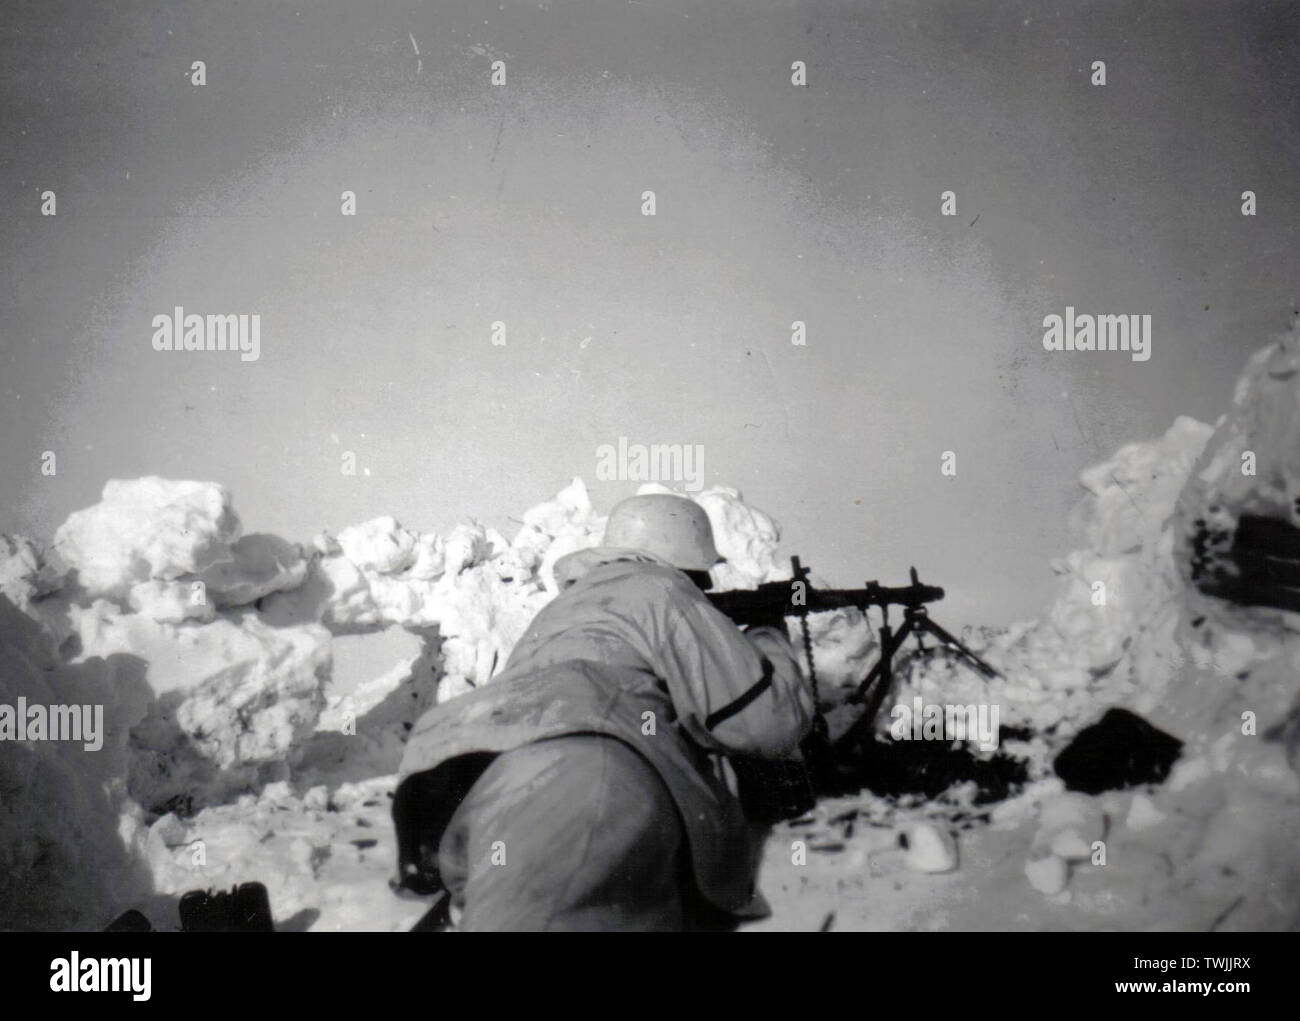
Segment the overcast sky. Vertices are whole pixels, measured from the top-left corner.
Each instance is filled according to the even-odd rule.
[[[1065,525],[1080,471],[1127,441],[1161,434],[1179,413],[1213,421],[1246,357],[1286,326],[1300,296],[1296,236],[1300,199],[1300,16],[1294,3],[1073,3],[471,2],[78,3],[44,0],[0,9],[0,244],[4,245],[0,366],[0,528],[47,538],[70,511],[95,502],[106,478],[152,474],[223,482],[247,528],[300,539],[388,512],[412,528],[444,530],[471,516],[514,534],[510,517],[582,475],[602,511],[638,484],[596,480],[600,444],[702,444],[705,484],[731,484],[785,525],[786,546],[832,583],[902,582],[908,564],[950,591],[939,620],[999,622],[1035,614],[1053,589],[1048,560],[1075,545]],[[151,319],[179,305],[192,312],[260,314],[261,356],[153,351]],[[1083,312],[1151,314],[1153,354],[1044,351],[1042,319],[1070,305]],[[343,190],[357,193],[357,216],[339,215]],[[1257,193],[1258,216],[1241,216],[1242,191]],[[57,193],[57,216],[39,215],[44,190]],[[40,475],[42,451],[56,452],[58,475]],[[939,215],[943,191],[956,192],[957,216]],[[791,345],[792,321],[807,322],[807,346]],[[806,62],[807,87],[790,84],[792,62]],[[956,453],[957,476],[940,475],[943,451]],[[342,451],[356,452],[358,475],[340,472]],[[1093,60],[1106,61],[1106,85],[1091,85]],[[190,84],[194,60],[206,62],[207,85]],[[491,85],[492,61],[505,61],[506,85]],[[656,192],[656,216],[641,215],[645,190]],[[507,323],[506,344],[490,343],[495,320]]]

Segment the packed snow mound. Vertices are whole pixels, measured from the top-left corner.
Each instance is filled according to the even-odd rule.
[[[139,834],[139,811],[125,793],[131,728],[147,715],[153,696],[143,678],[145,662],[135,654],[121,653],[71,662],[60,656],[50,636],[6,595],[0,595],[0,706],[78,706],[94,728],[93,706],[102,706],[96,740],[57,740],[5,740],[0,759],[0,929],[76,928],[114,904],[131,900],[151,890],[150,875],[133,842]]]
[[[1031,756],[1035,777],[1048,776],[1054,752],[1110,706],[1127,708],[1188,743],[1189,768],[1209,773],[1275,771],[1278,748],[1253,734],[1296,734],[1300,688],[1300,615],[1269,607],[1245,606],[1204,594],[1192,581],[1206,558],[1207,530],[1227,549],[1241,515],[1252,514],[1295,525],[1300,509],[1300,336],[1293,332],[1251,358],[1237,386],[1231,410],[1214,427],[1182,416],[1156,440],[1127,444],[1107,460],[1080,473],[1084,495],[1070,521],[1083,545],[1051,564],[1060,579],[1057,596],[1040,619],[975,636],[970,644],[1005,675],[990,681],[950,657],[934,656],[904,664],[897,702],[907,702],[918,693],[928,702],[1000,704],[1002,725],[1024,727],[1052,739],[1036,738]],[[1243,734],[1243,713],[1253,714],[1252,734]],[[1274,763],[1266,767],[1254,761],[1260,756]]]
[[[154,476],[133,480],[111,480],[105,484],[100,503],[72,514],[54,535],[54,548],[78,573],[80,583],[90,596],[123,600],[133,585],[153,579],[170,581],[187,574],[196,573],[211,565],[238,535],[239,525],[225,488],[213,483],[174,481]]]
[[[25,537],[0,534],[0,594],[4,594],[20,609],[27,610],[33,601],[58,590],[63,584],[67,569],[48,562],[41,548],[31,540]]]
[[[1171,519],[1178,495],[1190,470],[1211,435],[1212,427],[1181,416],[1161,438],[1149,443],[1127,445],[1105,462],[1083,472],[1080,481],[1089,494],[1076,509],[1073,521],[1087,544],[1051,566],[1061,579],[1059,593],[1044,622],[1028,638],[1023,648],[1048,684],[1058,690],[1080,687],[1114,702],[1140,687],[1151,693],[1151,684],[1118,667],[1136,637],[1160,627],[1180,586],[1172,558],[1173,538]],[[1044,652],[1056,662],[1056,669],[1042,669]]]
[[[1252,357],[1237,386],[1232,407],[1219,424],[1178,499],[1173,547],[1184,604],[1176,637],[1188,653],[1187,661],[1174,666],[1173,698],[1150,708],[1176,725],[1221,741],[1224,735],[1241,735],[1243,712],[1254,713],[1259,733],[1286,742],[1288,755],[1295,759],[1300,718],[1300,613],[1275,605],[1248,605],[1204,593],[1200,585],[1213,579],[1219,554],[1232,551],[1242,518],[1247,515],[1277,528],[1276,547],[1265,551],[1276,558],[1264,571],[1282,574],[1298,537],[1291,529],[1300,524],[1300,334],[1294,332]],[[1217,534],[1222,544],[1217,548],[1208,540]],[[1235,740],[1224,746],[1243,751]]]
[[[25,537],[0,534],[0,595],[40,624],[56,645],[66,639],[70,633],[65,616],[56,601],[45,598],[59,591],[66,583],[68,568],[57,555]]]
[[[718,550],[727,562],[714,569],[714,580],[718,587],[724,589],[752,587],[768,581],[785,580],[791,577],[790,560],[777,557],[780,534],[779,525],[766,513],[744,503],[738,490],[726,487],[710,487],[694,497],[708,514]]]
[[[161,621],[210,620],[215,609],[248,604],[278,589],[297,587],[305,577],[306,563],[298,546],[272,535],[241,536],[242,527],[226,488],[214,483],[169,480],[154,476],[131,480],[109,480],[97,505],[73,513],[54,535],[53,552],[76,573],[78,582],[88,598],[106,598]]]
[[[415,564],[418,535],[401,527],[394,518],[388,516],[374,519],[363,524],[342,529],[337,538],[337,543],[343,555],[358,569],[383,574],[395,574],[406,570]],[[426,562],[432,559],[437,552],[431,543],[424,546]],[[425,578],[431,576],[428,572],[421,572]],[[443,573],[440,568],[433,576]]]
[[[970,637],[970,645],[1005,676],[989,680],[953,658],[933,657],[905,664],[898,702],[907,703],[918,694],[928,703],[999,704],[1002,725],[1056,734],[1059,744],[1096,719],[1098,705],[1128,705],[1141,711],[1162,698],[1168,671],[1156,678],[1133,664],[1144,636],[1168,633],[1177,614],[1181,582],[1173,559],[1174,537],[1172,519],[1178,496],[1214,427],[1180,416],[1161,438],[1125,445],[1109,459],[1080,473],[1084,496],[1071,515],[1071,526],[1084,545],[1051,564],[1059,579],[1057,594],[1042,617],[995,632],[982,631]],[[1049,771],[1048,747],[1040,743],[1034,761],[1038,776]],[[1178,649],[1166,642],[1164,653],[1176,660]]]
[[[248,605],[274,592],[297,587],[304,579],[308,565],[299,546],[274,535],[255,533],[240,537],[209,566],[189,579],[191,598],[199,589],[199,582],[218,608]]]
[[[1049,897],[1069,899],[1081,848],[1100,838],[1097,805],[1109,805],[1106,844],[1136,860],[1163,854],[1164,866],[1143,877],[1147,897],[1171,896],[1225,906],[1216,926],[1231,912],[1234,928],[1293,926],[1300,920],[1300,877],[1293,854],[1300,823],[1300,614],[1264,599],[1256,606],[1206,590],[1217,567],[1231,573],[1240,524],[1249,514],[1258,535],[1278,536],[1275,547],[1260,551],[1265,582],[1284,576],[1300,539],[1286,530],[1300,523],[1300,335],[1294,332],[1251,358],[1236,389],[1232,408],[1214,427],[1181,417],[1159,440],[1128,445],[1080,477],[1086,493],[1072,521],[1085,545],[1052,565],[1062,578],[1059,594],[1043,618],[976,641],[977,649],[1006,675],[990,681],[948,658],[910,663],[900,701],[917,691],[933,702],[1001,704],[1003,725],[1025,724],[1037,735],[1019,750],[1031,760],[1034,784],[995,811],[1004,821],[1037,820],[1038,835],[1026,854],[1025,881]],[[1078,810],[1088,799],[1065,793],[1052,773],[1052,759],[1073,736],[1112,707],[1127,708],[1184,744],[1167,782],[1141,795],[1108,795],[1092,800],[1090,823],[1068,839],[1052,829],[1053,812]],[[1271,599],[1291,601],[1283,587]]]
[[[603,534],[606,519],[593,509],[587,488],[580,478],[574,478],[569,486],[559,492],[553,499],[535,506],[524,513],[521,526],[512,543],[509,561],[513,568],[536,572],[544,589],[553,596],[557,590],[553,569],[555,561],[568,553],[598,545]]]
[[[330,675],[330,633],[318,624],[274,628],[252,615],[222,615],[212,621],[179,626],[157,622],[142,614],[122,614],[105,600],[87,609],[71,608],[82,652],[71,661],[128,651],[145,662],[143,677],[153,697],[147,716],[132,728],[128,787],[133,798],[150,811],[192,807],[221,801],[251,785],[282,776],[304,741],[313,733],[325,701],[324,690]]]
[[[1232,409],[1226,414],[1178,500],[1178,562],[1181,577],[1190,584],[1215,571],[1216,546],[1230,548],[1242,516],[1247,514],[1300,528],[1300,351],[1295,333],[1256,354],[1249,362],[1235,390]],[[1300,630],[1298,615],[1269,610],[1231,608],[1232,620],[1279,623]]]

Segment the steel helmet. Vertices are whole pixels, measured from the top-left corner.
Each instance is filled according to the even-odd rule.
[[[655,555],[683,571],[707,571],[722,559],[717,552],[710,522],[703,508],[690,499],[670,494],[646,494],[627,498],[613,507],[607,522],[602,546],[638,549]]]

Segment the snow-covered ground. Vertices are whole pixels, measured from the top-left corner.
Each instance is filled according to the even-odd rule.
[[[473,523],[436,536],[381,517],[299,546],[268,534],[247,534],[220,484],[148,478],[108,481],[100,503],[71,515],[47,544],[0,536],[0,704],[103,704],[102,748],[64,741],[7,741],[0,762],[0,928],[98,928],[125,907],[142,906],[160,928],[174,927],[180,892],[256,879],[266,884],[281,929],[406,929],[424,908],[387,890],[395,859],[389,803],[406,730],[426,707],[492,681],[535,612],[555,595],[555,558],[598,541],[604,526],[580,479],[527,512],[513,540]],[[1000,749],[1022,760],[1030,782],[1012,798],[977,811],[961,787],[931,801],[862,794],[826,799],[806,818],[777,827],[769,839],[763,881],[775,914],[754,928],[1142,929],[1289,928],[1300,924],[1300,779],[1293,768],[1300,669],[1300,617],[1277,610],[1241,607],[1201,594],[1190,580],[1207,526],[1229,538],[1242,512],[1300,524],[1300,347],[1294,334],[1251,359],[1229,410],[1215,427],[1180,417],[1161,438],[1131,444],[1081,475],[1085,493],[1075,518],[1081,546],[1055,563],[1061,590],[1039,619],[970,639],[1003,676],[993,681],[942,657],[900,671],[895,703],[998,704],[1002,723],[1029,735]],[[1093,796],[1065,791],[1050,762],[1072,737],[1112,706],[1126,707],[1184,742],[1183,753],[1166,783]],[[693,495],[708,512],[727,563],[715,578],[720,587],[746,587],[791,576],[775,522],[728,488]],[[863,674],[875,643],[862,615],[838,612],[811,619],[817,669],[828,695]],[[341,689],[332,682],[333,643],[396,627],[411,632],[414,652]]]

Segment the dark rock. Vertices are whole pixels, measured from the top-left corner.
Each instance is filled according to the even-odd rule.
[[[1092,794],[1149,783],[1161,783],[1167,778],[1173,763],[1181,755],[1182,742],[1152,726],[1136,714],[1123,709],[1112,708],[1096,723],[1082,730],[1055,759],[1054,769],[1069,790]]]

